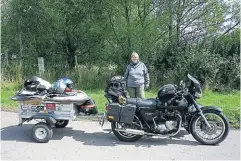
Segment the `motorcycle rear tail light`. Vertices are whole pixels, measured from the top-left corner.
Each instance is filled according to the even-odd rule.
[[[106,106],[106,110],[109,110],[111,108],[108,106]]]

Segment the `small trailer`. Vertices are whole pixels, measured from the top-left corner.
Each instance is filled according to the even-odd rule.
[[[19,119],[19,126],[23,126],[24,122],[28,122],[32,120],[40,120],[39,123],[35,124],[32,129],[32,135],[35,141],[41,143],[46,143],[52,138],[53,134],[53,128],[63,128],[67,126],[70,120],[74,120],[77,116],[81,115],[81,117],[87,116],[94,115],[98,113],[97,107],[94,101],[87,94],[82,91],[77,91],[70,93],[66,93],[59,95],[48,95],[50,94],[38,95],[33,94],[30,92],[26,92],[25,90],[21,90],[14,96],[11,99],[19,103],[18,107]]]
[[[35,141],[41,143],[45,143],[49,141],[52,138],[53,134],[53,129],[51,128],[63,128],[67,126],[69,122],[69,120],[71,120],[75,119],[78,114],[77,106],[73,103],[64,103],[49,101],[21,101],[23,102],[19,102],[19,108],[18,106],[19,116],[19,126],[22,126],[24,122],[28,122],[32,120],[40,120],[40,122],[34,125],[32,129],[32,135]]]

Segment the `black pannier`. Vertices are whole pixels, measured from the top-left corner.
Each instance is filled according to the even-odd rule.
[[[132,124],[136,110],[136,106],[131,104],[121,105],[117,103],[112,103],[108,105],[109,110],[108,108],[106,115],[107,116],[107,120],[111,122],[114,121],[120,123]]]
[[[113,103],[114,102],[118,102],[118,97],[121,96],[126,97],[127,95],[126,86],[126,82],[124,78],[125,77],[119,76],[115,76],[113,77],[107,82],[107,86],[105,90],[105,95],[106,97],[111,99]]]
[[[170,84],[166,84],[168,85],[165,85],[159,89],[158,94],[158,98],[160,102],[164,103],[169,101],[173,98],[174,98],[177,92],[177,88],[176,85]]]

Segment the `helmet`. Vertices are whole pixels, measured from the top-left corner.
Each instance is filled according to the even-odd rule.
[[[63,93],[64,93],[67,86],[61,81],[57,81],[53,83],[53,88],[55,89],[56,93],[62,94]]]
[[[177,91],[177,86],[173,84],[167,84],[163,86],[159,89],[159,90],[157,94],[158,96],[159,101],[164,102],[166,102],[175,97],[175,95]]]
[[[71,90],[72,90],[72,86],[73,82],[70,78],[66,77],[62,77],[58,80],[61,81]]]
[[[69,84],[73,84],[73,82],[70,78],[66,77],[61,77],[59,80],[63,81],[66,85]]]
[[[36,76],[31,77],[31,80],[29,81],[35,82],[39,82],[37,83],[41,82],[42,79]]]

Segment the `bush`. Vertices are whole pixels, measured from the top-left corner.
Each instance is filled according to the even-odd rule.
[[[193,76],[198,79],[204,88],[219,91],[236,89],[239,90],[240,86],[239,81],[240,83],[239,57],[235,56],[226,58],[218,54],[212,53],[207,49],[196,50],[192,49],[187,52],[183,51],[178,53],[174,53],[175,57],[169,57],[169,62],[174,62],[175,66],[168,69],[166,69],[164,64],[159,65],[158,68],[154,68],[154,71],[151,72],[151,78],[152,86],[156,86],[155,87],[169,83],[174,83],[178,84],[182,80],[187,80],[187,72]],[[160,62],[162,60],[157,60]]]

